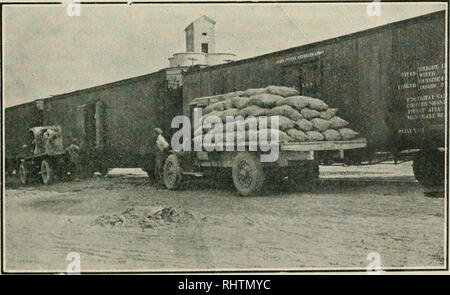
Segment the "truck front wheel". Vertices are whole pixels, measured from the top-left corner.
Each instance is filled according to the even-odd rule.
[[[417,154],[414,159],[413,164],[413,170],[415,177],[420,184],[425,187],[431,187],[442,186],[444,183],[444,167],[445,169],[444,152],[437,150],[423,151]]]
[[[55,176],[54,170],[52,166],[49,161],[50,160],[44,159],[41,163],[41,174],[42,180],[45,185],[48,185],[54,182]]]
[[[236,155],[233,161],[232,172],[233,182],[237,190],[241,195],[245,196],[252,195],[258,193],[261,189],[263,185],[265,177],[262,165],[256,155],[248,152],[241,152]]]
[[[175,190],[179,188],[181,184],[182,180],[182,171],[180,163],[177,157],[178,156],[171,154],[173,155],[169,155],[164,164],[164,171],[163,175],[164,179],[164,183],[167,189],[171,190]]]

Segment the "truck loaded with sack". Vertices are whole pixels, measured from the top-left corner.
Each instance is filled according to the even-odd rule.
[[[366,147],[366,140],[348,126],[348,122],[337,115],[338,110],[329,106],[320,99],[302,96],[293,88],[277,86],[266,86],[268,87],[228,93],[222,95],[196,98],[190,103],[191,122],[198,122],[196,116],[200,115],[200,123],[193,127],[193,144],[199,144],[197,149],[187,145],[190,150],[176,150],[166,161],[164,171],[166,188],[177,189],[185,176],[200,175],[206,170],[214,168],[231,170],[234,185],[241,195],[257,194],[265,182],[271,180],[279,181],[287,177],[292,184],[299,185],[318,179],[319,165],[322,160],[343,162],[346,150],[357,149]]]
[[[268,85],[280,85],[294,88],[303,96],[321,99],[332,108],[338,108],[337,116],[349,122],[348,127],[367,139],[367,147],[346,152],[346,163],[354,165],[368,165],[386,161],[400,162],[413,160],[414,173],[419,183],[426,187],[444,187],[445,163],[446,90],[446,11],[437,12],[334,38],[229,63],[205,68],[193,67],[183,75],[183,85],[184,113],[189,112],[187,107],[194,98],[264,87]],[[310,122],[300,121],[295,116],[290,119],[302,124],[303,128],[295,129],[304,132],[313,123],[318,132],[309,133],[309,137],[317,139],[344,136],[341,132],[325,131],[328,124],[343,124],[336,118],[332,118],[333,110],[317,115],[324,110],[308,108],[299,113]],[[273,102],[267,98],[245,111],[256,114]],[[275,112],[293,113],[286,106]],[[246,104],[246,100],[233,106],[240,107]]]

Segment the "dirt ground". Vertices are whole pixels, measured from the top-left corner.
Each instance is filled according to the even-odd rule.
[[[367,255],[374,250],[380,254],[382,268],[438,268],[444,265],[445,199],[424,196],[423,190],[414,179],[410,162],[399,165],[379,165],[363,167],[321,167],[321,178],[317,185],[296,191],[286,185],[281,187],[265,187],[263,195],[256,197],[239,197],[230,182],[207,179],[192,180],[184,191],[170,191],[151,183],[141,170],[112,170],[108,176],[51,185],[18,186],[15,178],[6,179],[5,208],[5,254],[7,271],[49,271],[64,272],[69,262],[65,259],[70,251],[80,253],[82,271],[111,271],[144,270],[148,271],[189,270],[249,270],[364,268],[368,265]]]

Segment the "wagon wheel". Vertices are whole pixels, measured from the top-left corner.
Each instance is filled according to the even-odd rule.
[[[19,167],[19,174],[20,180],[23,185],[28,184],[30,181],[30,171],[28,171],[24,162],[21,162],[20,166]]]
[[[181,166],[177,157],[178,156],[171,154],[173,155],[169,155],[165,162],[164,167],[164,183],[167,189],[171,190],[175,190],[179,188],[181,183],[182,183],[182,171]]]
[[[53,167],[51,166],[49,161],[45,159],[41,162],[41,175],[43,183],[46,185],[53,183],[55,178],[55,175]]]
[[[247,152],[243,152],[237,154],[233,161],[232,172],[233,181],[236,188],[239,193],[244,196],[251,195],[258,193],[262,187],[265,178],[264,173],[262,166],[260,162],[255,155]]]

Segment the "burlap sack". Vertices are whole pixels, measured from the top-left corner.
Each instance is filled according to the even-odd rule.
[[[232,103],[230,98],[228,99],[227,99],[223,101],[222,102],[223,110],[228,110],[226,109],[232,108]]]
[[[342,139],[341,135],[337,130],[331,129],[329,129],[322,132],[322,133],[327,141],[337,141]]]
[[[242,121],[238,121],[234,124],[236,124],[236,130],[238,130],[238,128],[244,128],[244,130],[254,129],[257,130],[259,126],[259,125],[258,121],[259,117],[256,117],[256,124],[253,120],[247,119],[246,119]],[[256,126],[252,126],[254,125],[254,122]]]
[[[216,103],[212,104],[211,104],[202,109],[203,116],[204,115],[211,113],[213,111],[214,111]]]
[[[205,114],[202,115],[203,122],[206,118],[207,118],[211,116],[216,116],[220,118],[220,116],[222,113],[222,111],[212,111],[212,112]]]
[[[238,115],[239,115],[240,110],[236,108],[230,108],[225,110],[224,110],[219,117],[224,122],[226,121],[226,117],[229,116],[233,117],[233,118]]]
[[[323,141],[324,139],[324,137],[320,132],[316,131],[309,131],[305,133],[308,137],[309,141]]]
[[[329,120],[325,120],[320,118],[315,118],[311,120],[312,126],[313,124],[314,129],[321,132],[326,130],[330,128],[330,122]]]
[[[277,117],[279,122],[279,129],[284,131],[295,127],[295,121],[288,118],[284,116],[280,115],[277,116],[273,116],[276,117]],[[268,120],[268,127],[269,125],[272,129],[272,118],[274,117],[269,117]]]
[[[314,110],[307,108],[303,108],[300,113],[304,118],[309,120],[320,116],[320,112],[316,110]]]
[[[292,141],[297,142],[304,142],[308,141],[308,136],[302,131],[295,129],[290,129],[285,132],[289,135],[292,140]]]
[[[221,95],[216,95],[204,97],[197,98],[203,100],[207,99],[211,102],[209,103],[212,104],[223,101],[224,99],[225,101],[225,99],[224,95],[220,94]]]
[[[266,115],[268,110],[255,105],[251,105],[247,107],[246,107],[239,111],[239,115],[244,116],[242,117],[255,116],[264,116]]]
[[[225,100],[211,104],[205,108],[203,110],[203,114],[207,114],[213,111],[222,111],[232,107],[232,104],[230,99],[227,99]]]
[[[234,108],[242,109],[250,105],[250,98],[246,97],[236,96],[231,98],[232,106]]]
[[[282,97],[278,95],[263,93],[265,94],[259,94],[251,96],[250,97],[250,104],[255,105],[266,108],[271,108],[275,106],[278,100],[282,99]]]
[[[350,140],[354,139],[358,137],[359,133],[349,128],[341,128],[343,129],[339,129],[339,132],[342,137],[342,139],[346,140]]]
[[[258,88],[254,89],[248,89],[244,91],[243,91],[242,95],[245,96],[249,97],[252,96],[260,94],[266,93],[266,90],[263,88]]]
[[[257,130],[247,130],[243,131],[235,131],[234,134],[234,143],[236,144],[240,142],[240,140],[243,140],[245,142],[249,142],[249,141],[253,142],[258,143],[259,135],[259,131]],[[226,135],[224,132],[223,137],[224,142],[226,142]]]
[[[280,130],[279,131],[279,142],[282,143],[286,143],[292,141],[292,139],[284,132]]]
[[[308,106],[308,100],[303,96],[289,96],[291,97],[286,97],[278,101],[276,105],[279,106],[284,105],[288,105],[294,108],[299,111]]]
[[[285,97],[291,96],[298,95],[298,91],[296,89],[282,86],[269,86],[267,87],[266,88],[266,92],[268,93],[277,95]]]
[[[330,123],[330,128],[335,129],[340,129],[346,127],[348,124],[349,123],[345,120],[337,116],[335,116],[329,120],[331,124]]]
[[[224,94],[223,95],[224,99],[230,99],[237,96],[243,95],[244,92],[242,91],[233,91],[235,92],[231,92]]]
[[[292,140],[289,135],[287,135],[284,131],[280,130],[264,129],[262,129],[258,131],[258,141],[260,137],[261,138],[262,135],[260,134],[265,134],[265,135],[268,141],[272,141],[272,137],[274,141],[275,139],[275,135],[274,137],[275,132],[278,132],[278,142],[281,143],[286,143],[292,141]]]
[[[324,111],[328,109],[328,105],[326,103],[319,99],[313,98],[308,98],[308,104],[309,108],[315,110],[320,111]]]
[[[312,123],[309,121],[305,119],[299,119],[301,120],[297,120],[295,123],[296,126],[303,131],[310,131],[313,127]]]
[[[242,131],[234,130],[233,135],[233,137],[236,144],[238,136],[244,135],[244,138],[247,142],[249,139],[251,134],[253,134],[257,141],[258,131],[259,130],[244,130]],[[223,140],[225,143],[227,133],[225,128],[224,126],[223,133]]]
[[[337,109],[335,108],[330,108],[326,110],[321,112],[320,117],[320,118],[328,120],[335,116],[337,111]]]
[[[296,110],[290,106],[288,105],[283,105],[281,106],[277,106],[271,109],[267,112],[267,116],[274,116],[281,115],[296,121],[304,117]]]

